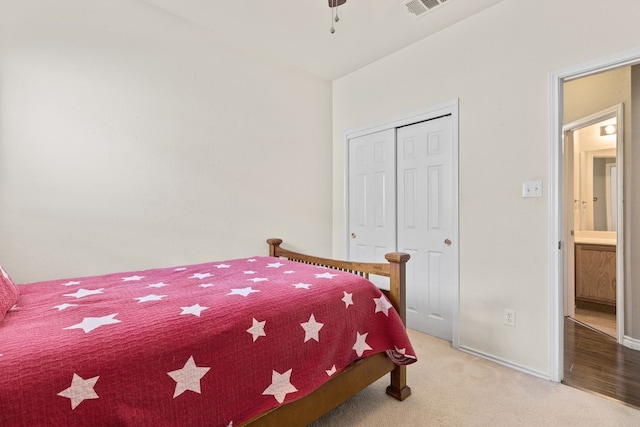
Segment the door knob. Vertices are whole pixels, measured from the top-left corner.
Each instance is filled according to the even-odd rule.
[[[450,246],[451,246],[452,242],[450,239],[445,239],[444,242],[445,245]]]
[[[355,233],[351,233],[351,238],[354,239],[356,238],[356,234]]]

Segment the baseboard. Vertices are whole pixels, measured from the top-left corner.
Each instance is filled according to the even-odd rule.
[[[463,346],[459,346],[459,350],[464,352],[493,362],[522,372],[528,374],[547,380],[551,380],[550,376],[546,373],[530,369],[520,365],[515,364],[506,360],[498,358],[494,356]],[[640,345],[640,342],[637,343]]]
[[[635,350],[640,350],[640,340],[625,335],[622,344],[626,347]]]

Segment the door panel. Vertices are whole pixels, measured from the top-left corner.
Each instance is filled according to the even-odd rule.
[[[349,259],[368,262],[385,262],[384,254],[396,251],[396,213],[395,204],[396,190],[395,167],[395,128],[348,140],[349,160],[348,193],[349,203]],[[389,286],[381,279],[375,283],[384,287]]]
[[[407,266],[408,271],[407,290],[407,323],[409,327],[452,341],[454,280],[453,269],[454,252],[453,231],[453,145],[452,118],[448,116],[397,129],[398,151],[397,169],[398,173],[398,219],[398,251],[411,253],[411,259]]]

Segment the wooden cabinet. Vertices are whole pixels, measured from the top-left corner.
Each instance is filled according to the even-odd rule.
[[[575,280],[576,306],[582,308],[599,309],[607,311],[615,310],[616,302],[616,247],[608,245],[584,244],[575,244]]]

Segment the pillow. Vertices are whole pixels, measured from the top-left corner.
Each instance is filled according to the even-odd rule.
[[[18,288],[0,265],[0,321],[4,318],[5,314],[16,304],[18,298],[19,292]]]

